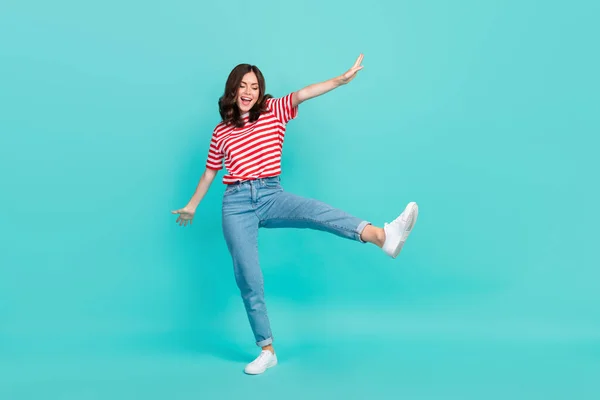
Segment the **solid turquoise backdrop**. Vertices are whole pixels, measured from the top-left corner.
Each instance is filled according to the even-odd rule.
[[[594,2],[478,1],[309,1],[145,2],[132,0],[95,2],[8,0],[0,8],[0,300],[0,397],[7,399],[43,398],[185,398],[220,399],[249,398],[270,387],[264,398],[545,398],[586,399],[599,397],[600,341],[598,229],[599,115],[598,5]],[[221,174],[200,206],[192,228],[178,227],[170,211],[186,204],[203,170],[212,129],[219,121],[217,103],[229,71],[241,61],[258,65],[266,76],[268,93],[279,96],[345,72],[362,51],[364,69],[351,84],[301,105],[298,117],[287,126],[282,181],[288,191],[320,199],[379,225],[396,217],[409,200],[420,203],[420,219],[400,258],[391,261],[378,250],[320,232],[296,230],[261,231],[260,248],[268,303],[281,365],[258,378],[240,372],[257,352],[232,275],[231,262],[220,229]]]

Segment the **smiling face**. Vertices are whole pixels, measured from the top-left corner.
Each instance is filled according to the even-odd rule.
[[[226,81],[224,93],[219,99],[219,112],[223,121],[227,124],[232,124],[237,127],[243,127],[246,122],[255,122],[263,113],[267,111],[266,100],[273,96],[266,94],[266,86],[264,76],[258,67],[250,64],[238,64],[230,73]],[[244,118],[249,113],[249,119]]]
[[[250,110],[255,104],[260,96],[260,92],[258,78],[254,72],[247,72],[243,77],[237,92],[236,103],[240,111],[240,114],[244,114],[250,111]]]

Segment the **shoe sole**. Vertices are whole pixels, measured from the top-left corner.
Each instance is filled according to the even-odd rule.
[[[418,215],[418,206],[416,202],[410,202],[406,207],[404,211],[409,213],[411,219],[409,224],[403,233],[398,244],[398,245],[395,249],[392,254],[392,258],[396,258],[400,253],[407,239],[415,225]]]
[[[244,371],[245,374],[250,375],[259,375],[265,372],[266,372],[267,369],[274,367],[278,364],[278,361],[277,361],[270,365],[267,365],[265,368],[265,369],[259,372],[249,372],[245,370]]]

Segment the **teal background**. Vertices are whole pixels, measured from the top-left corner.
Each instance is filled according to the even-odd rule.
[[[600,397],[600,340],[598,228],[599,65],[597,16],[600,7],[594,2],[478,1],[261,2],[125,1],[84,2],[62,1],[3,1],[0,7],[0,244],[0,399],[232,399],[236,398],[591,399]],[[260,252],[280,366],[256,378],[242,374],[243,366],[258,354],[234,283],[230,259],[220,229],[221,174],[200,206],[192,228],[180,228],[169,211],[186,204],[203,170],[212,129],[218,121],[217,102],[230,69],[241,61],[259,65],[266,77],[268,93],[279,96],[345,72],[362,51],[364,69],[351,84],[302,105],[297,119],[289,123],[284,149],[283,182],[287,190],[327,202],[380,225],[396,217],[408,201],[420,202],[420,219],[400,258],[392,261],[376,248],[314,231],[291,230],[261,231]]]

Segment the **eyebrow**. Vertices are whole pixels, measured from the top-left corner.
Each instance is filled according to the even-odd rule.
[[[245,81],[242,81],[242,83],[247,84],[249,84]],[[252,85],[258,85],[258,83],[252,83]]]

